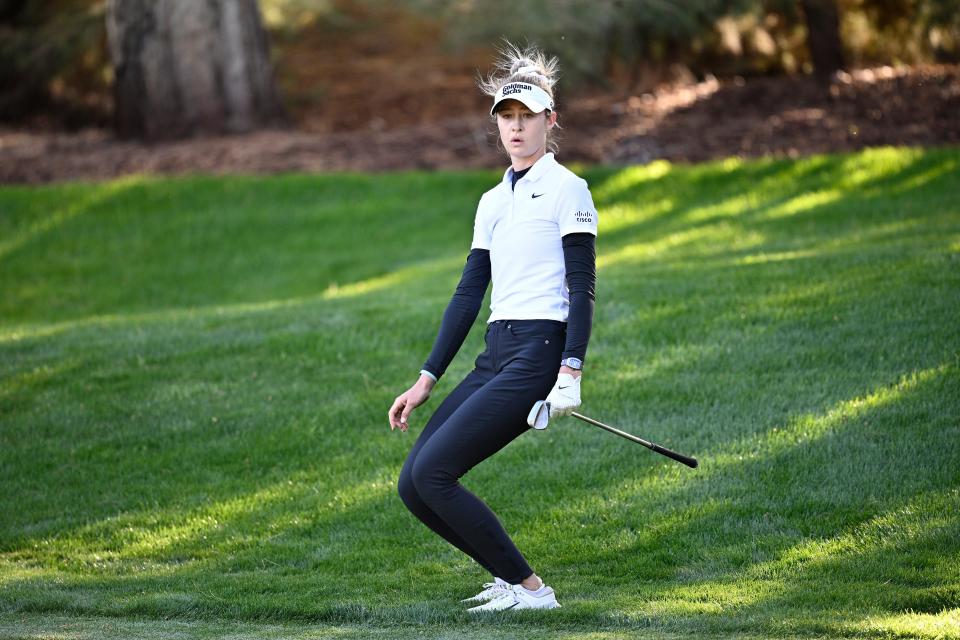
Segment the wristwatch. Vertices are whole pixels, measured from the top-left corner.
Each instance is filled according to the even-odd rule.
[[[581,359],[574,357],[569,357],[561,360],[561,366],[566,366],[572,369],[577,370],[582,370],[583,365],[583,361]]]

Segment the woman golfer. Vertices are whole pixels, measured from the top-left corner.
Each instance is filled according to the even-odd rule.
[[[475,560],[495,578],[477,595],[464,601],[480,603],[469,611],[560,607],[553,590],[535,573],[487,505],[459,484],[459,479],[473,467],[497,452],[528,429],[526,418],[536,400],[548,399],[551,417],[568,414],[580,405],[581,372],[591,329],[594,301],[597,214],[586,182],[554,160],[552,134],[557,121],[553,93],[558,62],[532,47],[521,52],[509,44],[493,75],[481,83],[483,91],[494,98],[490,115],[496,119],[501,143],[512,161],[501,182],[481,196],[476,214],[473,241],[460,282],[444,314],[436,341],[416,383],[396,398],[388,414],[391,427],[406,431],[411,410],[423,403],[459,349],[479,311],[489,282],[493,283],[490,314],[485,337],[486,350],[477,357],[474,368],[437,408],[412,448],[399,476],[398,491],[408,509],[432,530]]]

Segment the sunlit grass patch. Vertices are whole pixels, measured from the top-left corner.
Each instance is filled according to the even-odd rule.
[[[880,616],[869,618],[858,624],[851,625],[853,633],[874,634],[905,638],[919,638],[942,639],[946,640],[960,638],[960,609],[953,608],[937,613],[919,613],[909,612],[897,615],[887,616]]]

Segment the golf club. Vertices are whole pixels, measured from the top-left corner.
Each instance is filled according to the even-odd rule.
[[[573,411],[571,415],[583,421],[634,442],[642,445],[655,452],[668,457],[691,468],[698,468],[698,462],[695,458],[689,457],[615,428]],[[545,429],[549,421],[549,404],[544,399],[535,403],[528,416],[528,425],[536,429]]]

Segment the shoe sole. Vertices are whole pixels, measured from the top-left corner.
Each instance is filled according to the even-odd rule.
[[[503,609],[495,610],[467,609],[468,613],[480,614],[493,613],[497,613],[514,609],[518,606],[519,603],[515,603],[509,607]],[[559,602],[554,602],[552,605],[540,607],[523,607],[517,610],[545,610],[561,608],[562,606]]]

